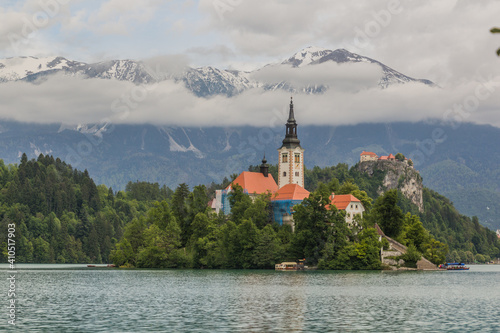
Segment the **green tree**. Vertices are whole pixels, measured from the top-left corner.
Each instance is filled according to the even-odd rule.
[[[229,201],[231,208],[231,213],[232,219],[236,224],[240,224],[244,218],[245,211],[252,205],[252,200],[249,195],[244,193],[243,188],[239,184],[233,183],[231,187],[233,188],[229,193]]]
[[[403,161],[405,160],[405,156],[401,153],[397,153],[395,156],[395,159],[399,161]]]
[[[444,263],[446,258],[446,254],[448,253],[448,247],[447,245],[432,238],[425,244],[424,245],[424,251],[423,253],[425,258],[426,258],[432,262],[437,265]]]
[[[181,229],[177,222],[175,217],[167,203],[165,201],[155,203],[153,208],[149,211],[147,221],[150,225],[144,232],[145,245],[139,252],[137,256],[137,267],[160,268],[181,267],[186,264],[186,258],[183,251],[179,249],[181,245]]]
[[[421,254],[413,244],[410,244],[410,246],[408,246],[407,251],[406,253],[399,257],[405,261],[405,266],[408,267],[417,268],[416,264],[421,258]]]
[[[271,218],[272,208],[270,202],[270,194],[263,194],[259,196],[248,206],[243,214],[243,219],[247,219],[247,220],[251,219],[257,227],[261,229],[272,222],[272,216]],[[241,206],[245,207],[246,203]]]
[[[394,238],[398,237],[402,230],[403,226],[403,214],[401,208],[397,205],[398,199],[398,194],[396,189],[388,191],[382,196],[377,199],[375,203],[370,216],[373,221],[378,224],[387,236]]]
[[[332,223],[337,212],[335,208],[328,209],[330,202],[330,194],[328,188],[325,186],[320,188],[316,191],[311,193],[309,197],[303,200],[301,204],[295,206],[294,220],[296,225],[295,232],[292,238],[290,249],[291,255],[297,258],[306,258],[308,263],[316,264],[322,256],[325,245],[329,236],[327,232],[330,223]]]
[[[242,268],[247,269],[253,267],[255,248],[256,249],[259,236],[259,230],[251,220],[244,220],[237,226],[237,231],[235,246],[235,250],[234,254],[237,259],[237,268]]]
[[[187,200],[190,194],[189,188],[186,183],[181,183],[176,189],[173,196],[172,201],[172,210],[175,217],[181,228],[182,232],[182,243],[184,246],[189,238],[189,230],[188,209],[188,205]]]
[[[273,228],[269,225],[268,225],[258,232],[258,238],[253,255],[253,261],[254,267],[259,268],[274,268],[275,263],[279,263],[281,258],[283,254],[283,251],[280,240],[277,234]]]
[[[416,246],[417,250],[424,253],[424,244],[429,241],[430,236],[427,231],[423,226],[418,216],[407,213],[404,218],[404,224],[403,233],[401,237],[403,244],[408,245],[412,244]]]

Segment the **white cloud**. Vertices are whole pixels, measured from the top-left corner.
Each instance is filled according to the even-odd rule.
[[[378,60],[412,77],[429,79],[441,85],[447,85],[462,77],[471,78],[480,64],[488,64],[492,67],[500,68],[494,51],[500,44],[496,36],[489,33],[490,28],[499,24],[500,2],[495,0],[471,1],[460,0],[420,1],[376,0],[362,0],[354,2],[340,1],[279,1],[259,0],[253,1],[201,0],[199,8],[208,18],[207,29],[214,29],[228,38],[234,46],[236,54],[249,55],[263,55],[275,57],[285,57],[306,46],[315,45],[333,49],[343,47],[349,50]],[[222,3],[226,6],[215,6]]]
[[[0,118],[28,122],[77,124],[82,123],[96,123],[108,118],[115,123],[145,123],[188,126],[235,126],[242,125],[265,126],[278,126],[283,123],[290,94],[284,91],[264,91],[260,89],[252,89],[234,97],[216,96],[208,99],[196,97],[181,84],[165,81],[156,85],[138,86],[122,81],[81,78],[57,75],[38,85],[22,82],[3,83],[0,92],[2,103]],[[491,78],[487,87],[478,82],[465,83],[449,89],[434,88],[421,84],[396,85],[386,89],[372,88],[355,91],[340,91],[333,89],[319,95],[296,94],[294,98],[296,109],[296,117],[300,125],[337,125],[376,122],[417,121],[433,119],[491,124],[500,128],[499,108],[500,102],[500,76]]]
[[[299,70],[283,67],[267,67],[253,75],[261,81],[271,83],[286,81],[299,86],[326,84],[331,88],[324,95],[296,95],[298,117],[302,124],[339,124],[407,120],[442,119],[444,114],[461,117],[466,121],[492,124],[500,127],[498,83],[500,76],[500,60],[494,53],[500,45],[500,36],[488,33],[490,28],[499,24],[500,1],[433,0],[411,1],[383,0],[336,1],[266,0],[245,1],[235,0],[200,0],[196,9],[193,2],[113,0],[97,1],[70,1],[68,6],[60,6],[47,23],[30,30],[34,15],[42,10],[38,0],[19,1],[15,6],[0,6],[0,52],[3,56],[34,55],[85,55],[98,62],[101,54],[129,58],[141,54],[154,69],[157,64],[178,74],[187,66],[188,58],[182,55],[151,57],[156,54],[178,53],[182,49],[190,56],[211,65],[222,62],[232,68],[255,68],[254,63],[267,63],[284,59],[306,46],[315,45],[333,49],[342,47],[377,60],[411,77],[431,79],[443,89],[408,84],[381,90],[374,86],[379,69],[363,64],[340,66],[331,63],[321,67],[307,66]],[[100,80],[87,80],[55,76],[39,86],[21,82],[1,84],[0,89],[0,117],[24,121],[80,123],[98,121],[105,117],[114,117],[117,122],[143,122],[186,125],[247,125],[266,126],[275,109],[286,109],[288,93],[280,91],[270,92],[254,89],[233,98],[219,96],[208,99],[196,98],[181,85],[170,82],[161,83],[123,119],[111,111],[111,103],[138,88],[129,83]],[[494,92],[469,111],[461,111],[453,106],[472,102],[482,78],[495,83]],[[22,37],[24,28],[27,38],[20,40],[17,52],[12,47],[12,33]]]
[[[286,65],[275,65],[267,66],[253,73],[252,77],[260,82],[271,84],[276,84],[284,81],[297,88],[304,87],[326,86],[335,91],[348,91],[355,92],[364,89],[377,87],[378,82],[382,74],[382,70],[380,66],[369,63],[338,64],[330,61],[317,65],[307,66],[296,68]]]

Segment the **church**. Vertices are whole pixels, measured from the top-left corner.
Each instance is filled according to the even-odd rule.
[[[267,160],[264,158],[260,167],[260,172],[243,171],[225,190],[217,190],[215,199],[211,203],[211,207],[216,214],[222,211],[227,215],[231,212],[228,196],[234,183],[241,186],[244,192],[254,199],[261,194],[270,193],[274,220],[281,225],[288,224],[294,229],[293,214],[293,207],[309,196],[310,192],[304,188],[304,150],[301,146],[297,133],[297,124],[294,111],[293,99],[290,99],[289,114],[286,127],[285,137],[280,148],[278,148],[278,184],[268,170]],[[363,214],[364,208],[360,200],[351,195],[336,195],[332,193],[330,198],[331,205],[335,205],[337,209],[346,211],[346,221],[352,225],[354,216]]]

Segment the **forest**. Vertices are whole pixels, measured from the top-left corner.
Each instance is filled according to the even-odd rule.
[[[5,165],[0,159],[0,229],[7,230],[7,224],[16,223],[17,261],[29,263],[111,263],[125,267],[154,268],[273,268],[275,263],[288,260],[294,261],[305,258],[308,264],[323,269],[382,269],[378,250],[388,244],[381,244],[373,226],[377,222],[384,232],[410,248],[405,259],[411,266],[421,254],[436,264],[446,261],[485,262],[500,255],[500,245],[495,233],[479,224],[477,218],[470,218],[459,214],[448,199],[428,189],[424,190],[425,213],[421,213],[397,191],[391,190],[380,196],[376,194],[384,174],[376,174],[370,177],[345,164],[324,168],[305,170],[306,187],[312,194],[295,208],[296,231],[292,233],[290,226],[280,226],[272,220],[270,195],[262,195],[253,201],[236,185],[230,196],[231,212],[229,216],[214,214],[207,205],[215,190],[227,186],[231,180],[225,179],[221,184],[199,185],[191,189],[185,184],[180,184],[174,191],[157,183],[129,182],[125,190],[116,192],[104,185],[96,185],[86,171],[79,171],[57,158],[41,155],[36,159],[28,160],[24,154],[19,165]],[[327,208],[327,198],[332,191],[338,194],[352,194],[362,201],[367,211],[356,228],[348,228],[344,220],[343,212]],[[6,261],[6,232],[0,232],[1,259]],[[270,166],[271,173],[276,172],[275,166]]]

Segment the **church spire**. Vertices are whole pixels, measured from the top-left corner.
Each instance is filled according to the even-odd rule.
[[[300,147],[300,141],[297,137],[297,124],[294,115],[293,103],[293,99],[291,96],[290,105],[289,116],[288,120],[286,124],[286,134],[282,147],[292,148],[299,147]]]
[[[288,122],[289,123],[293,122],[294,123],[296,122],[294,117],[293,102],[293,97],[291,97],[290,104],[290,108]]]

